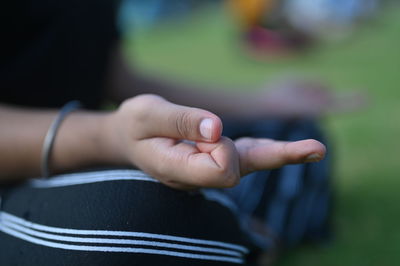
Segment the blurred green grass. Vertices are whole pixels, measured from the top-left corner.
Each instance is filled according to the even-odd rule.
[[[339,90],[359,89],[368,93],[372,101],[368,108],[354,113],[333,115],[326,118],[323,123],[333,142],[333,151],[336,161],[335,181],[337,189],[337,197],[334,221],[336,228],[336,235],[333,241],[324,247],[316,247],[304,246],[290,251],[283,256],[278,265],[365,265],[400,265],[400,170],[400,139],[400,8],[386,8],[375,20],[361,26],[352,37],[344,42],[325,44],[315,48],[312,52],[290,58],[268,62],[255,62],[244,55],[238,44],[234,25],[226,15],[220,10],[200,12],[182,23],[166,23],[146,32],[140,32],[127,36],[125,43],[127,55],[141,69],[191,82],[211,84],[250,90],[287,73],[299,73],[320,78]]]

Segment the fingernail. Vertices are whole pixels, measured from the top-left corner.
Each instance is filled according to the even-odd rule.
[[[317,154],[318,153],[314,153],[310,155],[306,158],[305,162],[316,162],[321,160],[322,159],[321,155]]]
[[[211,139],[212,137],[212,126],[213,122],[212,119],[208,118],[204,119],[203,119],[200,124],[200,132],[203,138],[207,139]]]

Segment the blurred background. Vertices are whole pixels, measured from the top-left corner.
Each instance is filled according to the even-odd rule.
[[[138,70],[208,87],[217,85],[228,90],[239,89],[251,92],[276,81],[293,77],[311,78],[320,81],[340,95],[355,91],[362,92],[368,100],[364,106],[350,112],[331,112],[322,117],[321,122],[332,143],[331,152],[335,159],[334,181],[336,190],[335,210],[333,217],[335,232],[332,240],[319,246],[301,246],[289,250],[278,260],[277,265],[398,265],[400,260],[400,154],[400,2],[396,0],[252,0],[208,1],[152,0],[124,0],[119,17],[119,25],[124,34],[125,53]]]

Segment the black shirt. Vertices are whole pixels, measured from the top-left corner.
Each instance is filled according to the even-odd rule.
[[[102,98],[104,84],[110,52],[113,47],[118,36],[115,24],[118,2],[114,0],[24,0],[17,1],[8,0],[0,4],[0,103],[8,103],[28,106],[59,107],[69,100],[78,99],[88,108],[97,108]]]

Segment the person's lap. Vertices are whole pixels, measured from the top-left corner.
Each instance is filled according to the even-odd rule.
[[[276,170],[257,173],[243,179],[239,187],[228,190],[204,190],[200,192],[184,192],[171,189],[146,176],[140,171],[120,170],[80,173],[52,178],[48,180],[34,180],[24,185],[5,190],[2,194],[0,225],[0,264],[31,265],[78,265],[82,264],[97,265],[188,265],[225,265],[250,262],[245,258],[252,255],[251,251],[271,248],[273,244],[270,240],[275,237],[289,244],[294,244],[313,233],[318,236],[326,230],[329,202],[329,166],[324,162],[311,165],[289,166]],[[225,134],[234,138],[247,135],[257,137],[293,140],[304,138],[321,138],[319,131],[312,121],[299,121],[283,122],[278,120],[264,122],[226,123]],[[265,229],[257,232],[250,226],[255,217]],[[319,212],[311,210],[325,197]]]
[[[0,220],[0,264],[29,265],[185,265],[225,265],[243,263],[248,252],[246,236],[241,232],[235,218],[230,211],[214,201],[206,200],[201,193],[187,192],[173,190],[134,170],[110,170],[61,176],[45,180],[35,180],[3,193]]]

